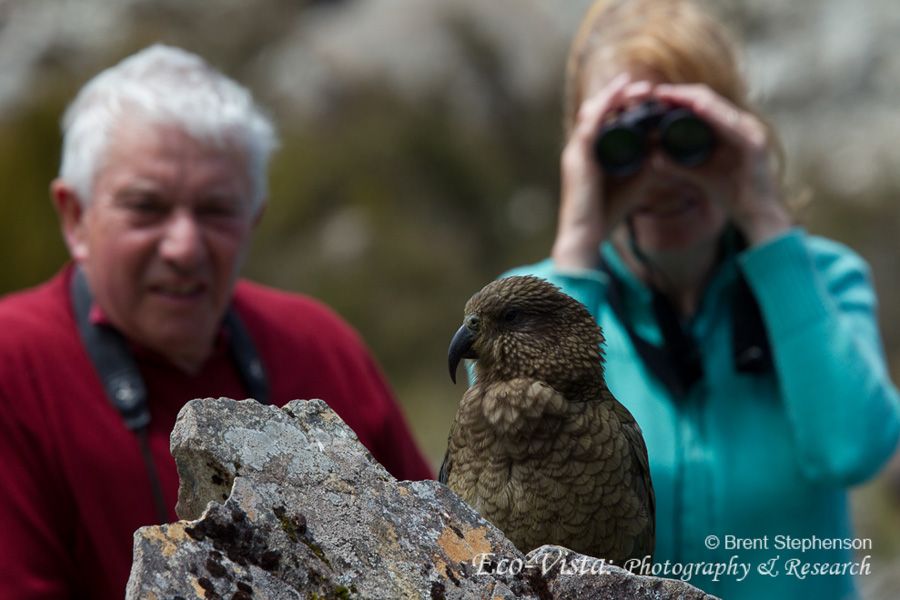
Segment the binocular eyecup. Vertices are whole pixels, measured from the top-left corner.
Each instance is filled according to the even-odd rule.
[[[606,174],[618,178],[627,177],[638,172],[651,148],[651,143],[655,141],[672,160],[685,167],[695,167],[704,163],[715,149],[716,138],[711,126],[689,109],[682,107],[667,106],[655,100],[649,100],[624,111],[602,126],[594,143],[595,156]]]

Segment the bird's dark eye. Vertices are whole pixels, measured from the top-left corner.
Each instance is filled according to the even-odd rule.
[[[509,308],[504,311],[501,318],[502,318],[503,322],[510,324],[518,321],[521,315],[521,311],[515,308]]]

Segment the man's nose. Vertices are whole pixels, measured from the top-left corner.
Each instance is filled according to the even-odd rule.
[[[175,211],[166,224],[163,238],[160,244],[160,253],[163,259],[181,268],[188,269],[198,266],[204,258],[206,252],[204,242],[202,228],[193,214],[188,211]]]

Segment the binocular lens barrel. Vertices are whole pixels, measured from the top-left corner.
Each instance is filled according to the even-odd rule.
[[[660,127],[660,142],[665,151],[675,160],[685,166],[691,167],[700,165],[708,158],[714,148],[715,140],[712,130],[708,124],[686,109],[680,109],[669,114]]]
[[[611,175],[621,177],[631,175],[639,170],[644,156],[647,152],[647,141],[645,136],[633,128],[627,127],[615,127],[598,136],[595,145],[595,152],[604,170]]]
[[[595,156],[607,174],[614,177],[626,177],[639,171],[648,152],[652,138],[656,140],[669,157],[683,166],[692,167],[698,166],[708,159],[715,147],[716,140],[712,128],[689,109],[666,107],[655,101],[648,101],[622,113],[601,128],[594,145]]]

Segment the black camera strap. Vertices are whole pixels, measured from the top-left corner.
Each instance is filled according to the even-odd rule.
[[[663,338],[663,346],[657,346],[647,341],[637,333],[626,310],[623,283],[605,261],[601,260],[600,269],[607,275],[609,283],[607,299],[611,309],[625,329],[636,351],[646,366],[677,400],[682,400],[693,385],[703,377],[703,366],[697,342],[684,326],[671,302],[658,290],[652,287],[652,300],[653,312]],[[761,374],[773,368],[771,348],[759,306],[745,277],[738,270],[731,306],[732,336],[732,354],[735,370],[739,372]]]
[[[653,303],[654,314],[663,337],[663,346],[657,346],[647,341],[636,332],[626,309],[622,282],[603,261],[600,269],[605,272],[609,281],[607,300],[611,309],[627,332],[633,346],[643,362],[651,372],[678,401],[684,398],[692,385],[702,377],[703,369],[696,343],[682,327],[667,300],[654,290]]]
[[[107,397],[119,413],[126,427],[135,433],[138,440],[151,487],[156,512],[160,523],[168,523],[168,511],[162,492],[161,485],[149,446],[147,430],[151,417],[145,384],[124,336],[113,327],[93,324],[89,318],[93,299],[84,272],[76,266],[72,276],[70,290],[73,309],[80,336],[94,366],[101,378]],[[268,383],[262,363],[248,332],[233,307],[227,312],[224,322],[230,337],[230,352],[249,395],[262,403],[268,403],[269,397]]]
[[[735,369],[739,372],[760,374],[773,370],[774,365],[771,347],[767,332],[759,305],[743,273],[738,272],[732,307],[732,352]]]

